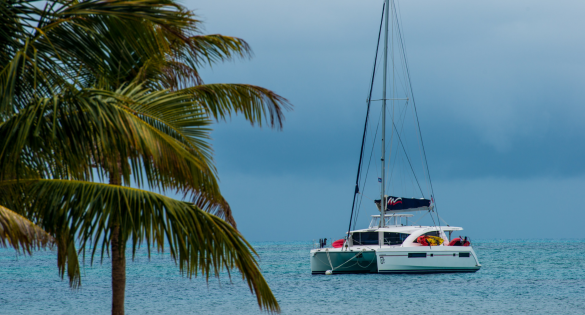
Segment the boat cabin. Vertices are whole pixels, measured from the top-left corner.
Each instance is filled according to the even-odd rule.
[[[459,231],[464,229],[459,227],[441,226],[411,226],[402,224],[402,219],[405,219],[405,223],[408,224],[408,218],[412,217],[412,214],[385,214],[384,226],[380,228],[380,215],[372,215],[372,220],[368,229],[350,231],[348,246],[352,247],[371,246],[378,246],[382,245],[389,246],[401,246],[405,247],[418,246],[423,246],[417,242],[417,238],[422,235],[436,236],[440,237],[444,240],[444,244],[449,244],[452,231]]]

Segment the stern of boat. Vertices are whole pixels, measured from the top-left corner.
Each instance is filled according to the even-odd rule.
[[[323,248],[311,250],[310,255],[311,270],[312,274],[324,274],[331,269],[333,274],[351,273],[377,273],[378,271],[376,262],[377,258],[376,253],[374,249],[360,250],[344,250],[341,248]]]
[[[410,247],[382,248],[376,252],[379,273],[460,273],[468,272],[470,273],[478,271],[481,267],[473,248],[469,246],[464,247],[456,246],[422,246],[418,247]]]

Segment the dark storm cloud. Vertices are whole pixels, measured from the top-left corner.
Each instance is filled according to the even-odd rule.
[[[467,1],[412,1],[400,3],[414,90],[433,174],[438,178],[470,178],[486,176],[524,177],[547,176],[571,176],[583,174],[584,142],[585,96],[583,86],[585,82],[585,33],[577,30],[585,28],[578,12],[585,13],[584,5],[575,1],[555,3],[533,1],[476,3]],[[373,56],[381,1],[294,2],[251,1],[245,4],[229,1],[213,3],[192,2],[206,18],[208,31],[240,36],[248,40],[257,54],[253,60],[220,65],[203,73],[209,82],[245,82],[266,86],[289,98],[295,106],[295,111],[288,114],[284,133],[253,130],[242,124],[220,125],[214,135],[222,172],[231,168],[253,172],[307,173],[332,177],[344,167],[354,168],[365,110],[364,103]],[[237,148],[239,153],[235,156],[226,152]],[[243,5],[258,8],[243,11]]]
[[[585,3],[578,1],[527,1],[410,0],[399,2],[413,86],[436,195],[446,219],[453,224],[462,224],[476,237],[583,237],[581,229],[573,223],[583,219],[579,190],[585,183],[585,88]],[[283,132],[251,127],[240,118],[214,126],[213,141],[223,193],[233,206],[241,231],[253,240],[304,240],[334,235],[341,237],[347,227],[365,111],[365,102],[372,66],[382,1],[335,0],[289,1],[260,0],[252,1],[214,0],[210,1],[187,1],[186,5],[205,17],[207,32],[242,37],[250,43],[255,53],[254,59],[221,64],[200,72],[206,82],[227,82],[256,84],[273,90],[289,99],[296,107],[287,116]],[[546,220],[550,211],[573,219],[568,226]],[[541,196],[564,196],[554,209]],[[361,227],[375,210],[369,203],[360,219]],[[548,226],[564,232],[546,236],[538,233]],[[484,224],[498,216],[512,219],[495,221],[493,227]],[[515,219],[530,225],[513,225]],[[371,112],[378,113],[377,103]]]

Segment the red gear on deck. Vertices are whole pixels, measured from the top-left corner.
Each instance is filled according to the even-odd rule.
[[[428,246],[429,245],[426,239],[426,235],[422,235],[418,237],[417,240],[418,243],[424,246]]]
[[[335,248],[341,248],[343,245],[345,241],[344,239],[340,239],[338,240],[337,240],[332,243],[332,247]]]

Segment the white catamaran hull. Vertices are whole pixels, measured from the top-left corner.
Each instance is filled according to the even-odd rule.
[[[440,247],[420,246],[422,247],[398,248],[382,248],[376,251],[378,272],[381,273],[433,273],[456,272],[475,272],[481,268],[474,251],[471,247],[438,246]]]
[[[311,250],[311,268],[312,274],[324,274],[330,269],[334,274],[345,273],[435,273],[458,272],[475,272],[482,268],[472,247],[436,246],[438,247],[422,246],[420,247],[391,247],[371,248],[351,251],[331,248]]]
[[[311,266],[312,274],[325,274],[327,270],[333,270],[333,273],[375,273],[378,271],[377,258],[375,250],[353,251],[342,251],[338,249],[329,248],[327,249],[316,249],[311,251]]]

